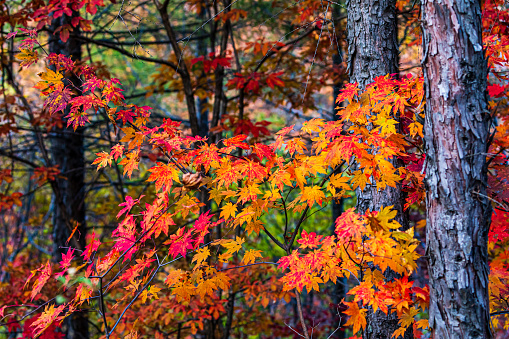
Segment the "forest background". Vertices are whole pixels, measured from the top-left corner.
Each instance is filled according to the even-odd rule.
[[[0,0],[2,81],[0,91],[0,237],[0,338],[9,338],[425,338],[509,338],[509,192],[507,107],[508,5],[500,0],[473,1],[315,0],[286,1],[122,0]]]

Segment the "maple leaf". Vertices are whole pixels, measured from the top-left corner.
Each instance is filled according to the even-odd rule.
[[[401,226],[396,220],[390,221],[395,218],[398,212],[392,208],[395,206],[390,206],[384,207],[382,206],[380,211],[376,214],[376,218],[384,229],[399,229]]]
[[[419,314],[419,310],[414,307],[411,307],[411,308],[403,312],[401,316],[400,317],[399,323],[405,329],[412,325],[414,321],[414,317],[418,314]]]
[[[21,60],[20,66],[23,67],[28,67],[33,64],[37,62],[39,58],[39,54],[38,54],[37,50],[26,49],[20,48],[20,53],[16,54],[16,58],[20,60]]]
[[[366,313],[366,309],[359,309],[357,302],[343,302],[349,308],[342,312],[350,317],[344,326],[353,325],[353,332],[356,333],[362,328],[364,330],[367,324],[365,313]]]
[[[136,116],[134,112],[130,110],[121,110],[117,112],[117,119],[115,120],[122,120],[122,124],[125,125],[127,121],[128,122],[133,123],[133,117],[135,117]]]
[[[92,297],[92,290],[88,287],[85,284],[81,283],[76,290],[75,298],[74,301],[78,304],[76,305],[81,305],[84,301],[88,301],[86,302],[89,303],[89,298]]]
[[[268,75],[266,79],[267,83],[268,86],[272,89],[273,89],[277,86],[278,87],[285,87],[285,84],[283,80],[281,80],[280,76],[285,72],[281,71],[279,72],[273,73]]]
[[[311,207],[316,201],[321,207],[323,199],[325,199],[325,195],[323,191],[322,191],[320,187],[316,185],[312,187],[306,186],[302,192],[302,195],[300,201],[303,202],[307,202],[308,206]]]
[[[416,322],[416,327],[420,329],[427,329],[429,326],[428,319],[422,319]]]
[[[257,198],[257,194],[261,194],[262,193],[260,189],[258,188],[260,184],[254,183],[253,184],[247,185],[241,188],[240,192],[239,193],[239,199],[241,203],[245,203],[249,200],[256,200]]]
[[[119,84],[118,80],[113,78],[107,83],[103,89],[102,93],[101,93],[103,98],[108,102],[110,101],[118,105],[120,105],[124,99],[124,97],[122,93],[121,93],[123,90],[114,86],[115,83]]]
[[[319,291],[319,284],[323,283],[324,282],[322,278],[313,275],[313,276],[310,277],[308,282],[306,284],[306,288],[308,292],[311,292],[313,290]]]
[[[319,132],[320,132],[320,129],[325,125],[325,121],[322,119],[318,119],[314,118],[303,123],[302,131],[306,133]]]
[[[340,174],[333,174],[329,179],[329,183],[327,187],[327,189],[333,194],[337,193],[336,192],[337,187],[338,188],[345,191],[349,191],[351,190],[350,186],[347,182],[351,179],[347,176],[343,176]]]
[[[256,179],[260,180],[260,181],[264,179],[267,174],[266,168],[257,162],[240,160],[235,163],[236,167],[242,176],[248,177],[246,179],[252,180]]]
[[[355,296],[354,301],[355,302],[361,301],[362,305],[366,305],[373,297],[375,292],[370,283],[366,282],[361,282],[360,284],[351,289],[351,290],[347,293]]]
[[[125,175],[127,173],[128,177],[131,178],[132,172],[136,169],[138,168],[139,158],[139,150],[133,150],[132,152],[128,153],[127,153],[125,158],[123,158],[119,164],[120,165],[124,166],[123,174]]]
[[[358,84],[356,83],[349,83],[344,86],[344,87],[340,92],[340,93],[336,99],[336,103],[340,103],[346,100],[351,101],[352,101],[353,97],[356,96],[359,91]]]
[[[85,250],[82,254],[82,255],[84,258],[84,260],[89,260],[93,252],[94,252],[97,250],[101,243],[100,241],[96,239],[96,236],[94,231],[90,237],[91,239],[85,248]]]
[[[246,150],[250,149],[249,145],[243,142],[247,137],[246,135],[240,134],[236,136],[228,139],[223,140],[223,144],[227,147],[238,147],[243,149]]]
[[[30,299],[33,300],[41,290],[44,286],[51,276],[52,272],[52,269],[49,261],[48,261],[45,266],[44,264],[40,266],[37,270],[40,274],[36,281],[35,281],[30,294]]]
[[[156,191],[160,191],[164,186],[165,191],[169,191],[173,184],[173,181],[180,182],[178,175],[179,171],[169,164],[165,164],[158,162],[155,166],[147,170],[151,173],[147,181],[151,182],[155,181]]]
[[[396,124],[398,124],[399,123],[395,120],[391,118],[386,117],[382,115],[378,115],[375,120],[375,124],[379,126],[381,133],[382,137],[391,134],[395,134],[396,132]]]
[[[157,287],[152,285],[153,286],[148,286],[148,288],[144,290],[140,296],[142,300],[140,301],[143,303],[145,303],[148,298],[152,299],[152,298],[157,300],[159,298],[157,294],[162,289]]]
[[[218,149],[216,145],[212,144],[212,145],[205,144],[200,147],[198,151],[195,160],[195,165],[202,165],[207,172],[211,166],[215,167],[219,167],[218,165],[222,159],[218,153]]]
[[[237,22],[241,17],[243,18],[247,17],[247,11],[239,9],[233,9],[221,15],[217,17],[216,17],[215,21],[221,19],[224,23],[228,21],[229,20],[233,23]]]
[[[63,85],[61,79],[62,81],[63,76],[60,72],[56,72],[48,68],[46,68],[46,72],[42,72],[38,74],[41,79],[48,83],[56,85]]]
[[[249,235],[254,232],[258,235],[261,230],[263,229],[263,225],[261,220],[254,220],[256,221],[248,222],[245,227],[245,228]]]
[[[36,338],[49,327],[57,318],[63,311],[67,306],[65,303],[57,307],[53,304],[49,305],[46,305],[44,310],[39,316],[32,324],[34,328],[34,334]]]
[[[134,128],[130,127],[124,127],[126,128],[121,128],[122,132],[126,133],[125,134],[124,137],[119,141],[124,142],[128,142],[128,149],[130,150],[135,148],[139,148],[143,142],[145,138],[145,135],[141,132],[136,131]]]
[[[142,196],[138,199],[134,199],[130,196],[126,196],[125,198],[125,202],[120,204],[119,203],[119,207],[124,206],[124,208],[120,211],[118,213],[116,217],[117,219],[125,213],[130,211],[132,207],[139,203],[139,200],[144,196]]]
[[[285,127],[280,130],[277,133],[276,131],[276,135],[281,136],[285,136],[292,131],[295,125],[290,125],[292,126]]]
[[[170,255],[174,258],[180,255],[183,257],[186,255],[188,249],[192,249],[193,247],[191,240],[191,230],[185,231],[184,228],[180,228],[176,233],[170,236],[170,240],[166,243],[171,243],[169,250]]]
[[[502,86],[498,84],[491,84],[487,86],[487,88],[489,96],[497,98],[503,95],[507,86]]]
[[[120,144],[114,145],[111,149],[110,155],[115,159],[115,161],[122,157],[124,150],[124,146]]]
[[[351,208],[344,212],[336,219],[335,224],[335,232],[339,238],[347,240],[351,237],[359,237],[363,233],[365,229],[364,222],[360,220],[360,216],[354,212],[354,208]]]
[[[227,240],[220,244],[223,246],[223,247],[227,249],[226,255],[227,254],[233,254],[239,251],[242,247],[242,245],[245,241],[245,240],[239,237],[236,237],[236,240]]]
[[[71,125],[73,126],[73,130],[76,131],[78,127],[83,127],[86,123],[90,122],[89,117],[88,119],[88,114],[84,112],[80,112],[71,110],[69,114],[64,117],[67,118],[67,126],[65,127],[69,127]]]
[[[172,287],[175,284],[181,281],[185,276],[186,275],[185,272],[179,269],[175,269],[177,270],[171,270],[166,279],[165,278],[165,283],[168,287]]]
[[[418,135],[419,136],[422,138],[424,138],[423,131],[423,126],[421,123],[417,122],[411,122],[408,127],[410,132],[410,136],[415,137]]]
[[[45,103],[45,107],[47,107],[51,115],[57,112],[62,111],[66,108],[68,104],[71,100],[72,91],[68,88],[56,88],[49,96]]]
[[[317,236],[316,233],[312,232],[308,234],[304,229],[301,234],[301,239],[300,239],[296,241],[301,245],[300,248],[304,249],[309,248],[311,249],[319,247],[321,243],[323,236]]]
[[[243,257],[242,262],[247,265],[248,264],[254,263],[256,260],[256,258],[263,258],[263,257],[260,250],[256,250],[250,249],[245,253]]]
[[[207,259],[210,255],[210,251],[208,247],[204,247],[204,248],[199,249],[192,259],[192,263],[196,262],[196,264],[195,269],[202,265]]]
[[[375,312],[379,309],[386,314],[388,314],[388,307],[392,302],[393,301],[391,296],[388,292],[384,290],[379,290],[381,291],[376,291],[375,293],[369,302],[369,305],[373,307],[373,311]]]
[[[353,188],[355,189],[359,188],[362,190],[364,190],[366,186],[366,185],[369,181],[369,175],[366,174],[362,171],[358,170],[353,173],[354,176],[352,180]]]
[[[74,252],[75,250],[69,247],[66,254],[62,253],[62,259],[59,263],[60,267],[62,271],[65,271],[70,267],[72,259],[74,258]]]
[[[171,293],[177,297],[177,301],[181,302],[184,301],[189,301],[192,295],[195,295],[196,291],[196,287],[190,283],[188,282],[181,282],[176,284]]]
[[[253,153],[257,155],[260,159],[261,160],[263,160],[263,158],[270,159],[275,155],[273,149],[269,146],[262,144],[256,143],[258,144],[253,145],[252,149]]]
[[[97,89],[99,89],[103,88],[106,82],[105,81],[100,79],[95,76],[90,77],[92,78],[87,79],[83,85],[83,91],[88,91],[93,92]]]
[[[60,327],[61,328],[60,324],[57,324],[53,321],[48,327],[38,334],[38,339],[64,339],[64,334],[59,332]],[[37,331],[34,331],[34,324],[40,316],[40,314],[38,314],[28,319],[24,323],[23,327],[23,331],[22,338],[36,338]]]
[[[237,206],[231,203],[232,202],[227,202],[222,208],[222,210],[220,214],[220,218],[225,218],[223,219],[227,220],[231,217],[234,218],[236,214],[237,210]]]
[[[38,167],[34,168],[34,173],[31,177],[31,179],[36,179],[37,183],[41,185],[47,181],[52,181],[56,180],[57,177],[61,178],[60,173],[61,173],[59,167],[58,169],[59,164],[51,167]]]
[[[5,40],[8,40],[16,36],[18,32],[19,31],[13,31],[9,33],[8,33],[5,38]]]
[[[109,154],[103,151],[99,153],[95,153],[98,158],[92,162],[92,165],[98,165],[97,167],[97,171],[102,168],[107,166],[111,166],[112,161],[113,157]]]
[[[209,232],[209,228],[213,227],[217,224],[215,223],[211,223],[212,214],[210,214],[210,210],[206,212],[201,214],[194,225],[193,231],[197,234],[198,234],[198,238],[195,243],[197,247],[202,241],[203,243],[203,239]],[[218,223],[223,221],[219,220]]]
[[[207,279],[199,283],[196,288],[196,291],[202,300],[204,299],[205,295],[212,295],[217,288],[216,283],[215,285],[215,280],[211,279]]]

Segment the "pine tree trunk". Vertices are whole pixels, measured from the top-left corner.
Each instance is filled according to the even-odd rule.
[[[61,254],[66,252],[66,247],[71,245],[66,242],[71,233],[70,226],[77,222],[79,226],[76,232],[80,249],[84,248],[86,244],[85,201],[85,166],[83,136],[83,129],[79,128],[75,131],[65,128],[67,123],[64,118],[64,128],[53,128],[52,139],[50,151],[53,165],[58,165],[62,175],[66,179],[57,179],[58,194],[53,198],[57,200],[53,217],[53,233],[54,247],[53,254],[55,262],[61,260]],[[69,39],[65,42],[61,41],[58,33],[50,36],[49,52],[71,56],[73,60],[81,60],[81,43],[72,36],[79,34],[79,26],[73,30]],[[78,311],[65,320],[63,328],[67,339],[89,339],[88,320],[87,313]],[[66,24],[70,24],[72,17],[64,15],[52,22],[51,31]],[[81,88],[81,82],[75,76],[71,76],[70,80],[76,88]],[[72,14],[78,16],[78,12]],[[67,110],[64,114],[68,114]]]
[[[349,0],[347,4],[348,12],[347,24],[348,38],[348,64],[350,75],[350,82],[357,82],[362,90],[377,77],[398,73],[399,51],[397,37],[396,0]],[[408,226],[403,208],[404,204],[404,197],[399,184],[395,187],[388,187],[384,190],[377,191],[376,183],[372,182],[365,190],[357,190],[357,210],[361,215],[368,210],[377,211],[386,206],[391,206],[398,211],[396,219],[405,230]],[[375,314],[370,310],[367,314],[367,325],[363,335],[363,339],[390,339],[395,331],[399,328],[397,315],[393,313],[385,314],[379,310]],[[393,272],[386,272],[386,276],[390,281],[398,276]],[[413,337],[411,329],[405,332],[404,338],[408,339]],[[391,163],[396,167],[400,165],[397,159],[392,159]]]
[[[422,4],[423,22],[423,60],[426,94],[425,120],[427,209],[427,253],[429,264],[431,296],[430,309],[430,325],[434,338],[447,339],[491,338],[490,327],[488,288],[487,237],[492,207],[486,197],[487,177],[486,158],[490,119],[487,109],[486,87],[487,65],[483,55],[480,1],[471,0],[448,0],[436,1],[424,0]]]
[[[351,83],[357,82],[362,90],[377,77],[398,73],[398,54],[396,8],[394,0],[349,0],[348,5],[348,21],[347,25],[348,37],[348,65]],[[374,184],[362,192],[358,192],[357,201],[357,208],[359,213],[364,213],[368,208],[372,211],[380,209],[380,207],[393,205],[398,211],[397,220],[405,227],[406,222],[402,208],[404,204],[401,198],[401,186],[394,188],[389,187],[385,190],[377,192]]]

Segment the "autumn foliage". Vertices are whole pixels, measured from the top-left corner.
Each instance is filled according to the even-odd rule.
[[[408,329],[417,339],[428,333],[429,288],[426,283],[425,226],[424,210],[426,158],[423,149],[423,112],[425,98],[421,71],[382,75],[362,90],[354,83],[345,82],[335,102],[337,117],[321,118],[308,113],[318,110],[313,98],[334,79],[345,75],[344,69],[322,69],[313,71],[298,65],[299,56],[325,61],[327,44],[335,43],[331,13],[321,1],[306,0],[281,13],[281,21],[310,24],[301,29],[311,41],[292,54],[295,42],[255,36],[246,42],[199,55],[183,48],[180,61],[173,54],[156,67],[141,103],[130,97],[129,83],[95,58],[72,59],[69,55],[46,53],[47,28],[55,18],[66,15],[73,19],[52,34],[64,42],[73,39],[73,29],[94,30],[94,20],[86,19],[120,4],[103,0],[23,1],[15,7],[1,0],[0,7],[12,10],[0,18],[3,27],[2,46],[10,46],[21,80],[14,76],[0,91],[0,137],[25,140],[28,127],[38,137],[60,127],[72,132],[87,130],[92,138],[105,141],[88,154],[92,168],[86,179],[94,182],[119,175],[95,190],[98,203],[86,202],[104,228],[90,223],[84,249],[77,246],[83,238],[78,223],[71,223],[66,247],[57,259],[47,253],[32,255],[40,247],[34,234],[44,229],[51,199],[39,197],[40,205],[24,211],[31,194],[51,195],[48,190],[57,179],[67,176],[59,166],[22,153],[0,150],[0,215],[5,226],[21,220],[29,227],[25,233],[5,233],[0,275],[0,320],[5,333],[17,333],[23,337],[62,338],[61,328],[74,313],[87,312],[97,338],[191,338],[206,332],[222,336],[226,325],[237,333],[265,338],[291,338],[306,332],[322,339],[338,331],[354,339],[365,331],[367,311],[395,314],[399,322],[393,338],[402,337]],[[483,5],[484,43],[490,71],[488,91],[493,122],[489,161],[489,193],[494,209],[489,236],[491,326],[494,333],[507,333],[509,281],[509,184],[507,151],[509,134],[507,109],[508,15],[502,1],[486,0]],[[224,100],[221,116],[205,135],[192,134],[191,125],[169,115],[163,117],[152,107],[151,98],[172,88],[182,106],[187,99],[184,80],[187,73],[203,110],[214,111],[215,79],[225,72],[224,91],[240,102]],[[355,191],[375,184],[378,190],[399,185],[405,194],[405,213],[410,214],[410,228],[400,226],[391,205],[359,215],[354,208]],[[298,112],[295,124],[282,124],[255,117],[255,106],[266,100]],[[249,6],[233,7],[216,15],[212,21],[224,28],[249,19]],[[409,2],[398,1],[400,12],[409,12],[407,26],[412,33],[403,43],[411,49],[420,41],[419,31],[414,27],[418,13]],[[30,168],[31,192],[16,184],[23,166]],[[323,221],[332,204],[341,202],[346,206],[337,220]],[[185,7],[196,17],[206,12],[202,1],[188,0]],[[348,286],[347,293],[336,301],[331,295],[337,283]],[[247,55],[245,64],[239,65],[238,48]],[[25,97],[20,84],[37,94]],[[306,82],[306,93],[298,92]]]

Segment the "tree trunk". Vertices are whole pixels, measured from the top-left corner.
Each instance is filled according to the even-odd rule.
[[[348,65],[350,76],[350,82],[357,82],[363,90],[368,84],[373,82],[375,77],[398,73],[398,54],[396,9],[394,0],[349,0],[348,5],[348,20],[347,25],[348,37]],[[358,192],[357,201],[357,208],[359,213],[364,213],[368,208],[372,211],[380,209],[380,207],[393,205],[398,212],[397,221],[406,226],[403,210],[403,199],[401,199],[401,189],[399,185],[395,188],[389,187],[382,191],[377,192],[375,185],[371,185],[362,192]]]
[[[64,247],[68,247],[67,240],[71,234],[70,225],[79,224],[78,228],[75,234],[79,241],[79,247],[84,248],[86,244],[85,203],[85,186],[84,182],[85,172],[85,166],[83,136],[83,129],[79,128],[75,131],[65,128],[66,122],[64,118],[64,128],[54,128],[52,135],[52,141],[50,151],[53,165],[59,165],[60,172],[66,179],[57,179],[58,196],[54,198],[61,201],[56,203],[53,218],[53,237],[54,243],[53,256],[55,261],[61,261],[61,254],[67,251]],[[79,35],[79,27],[73,30],[70,37],[65,43],[60,40],[58,33],[50,36],[49,52],[71,56],[73,60],[79,60],[81,56],[81,43],[73,37]],[[88,322],[88,317],[86,313],[77,311],[63,322],[67,339],[89,339]],[[64,16],[52,21],[52,31],[66,24],[70,24],[72,17]],[[75,76],[71,76],[70,80],[77,88],[81,88],[81,82]],[[78,12],[72,14],[78,16]]]
[[[346,296],[347,288],[347,279],[343,277],[338,279],[337,283],[334,285],[332,295],[332,302],[338,307],[333,312],[335,316],[337,311],[339,311],[339,305]],[[331,109],[333,114],[332,120],[338,120],[339,118],[336,100],[343,86],[343,79],[338,77],[334,83],[333,90],[332,105]],[[331,234],[334,234],[336,226],[334,221],[344,212],[344,200],[343,198],[338,201],[332,201],[332,213]],[[332,59],[333,63],[333,68],[335,71],[339,69],[343,61],[343,52],[340,48],[340,46],[336,46]],[[341,17],[341,7],[336,4],[333,8],[333,15],[334,19]],[[345,330],[339,330],[334,333],[333,339],[345,339]],[[340,23],[337,19],[334,26],[337,35],[340,32],[339,27]],[[342,317],[339,325],[342,326],[346,321]],[[337,42],[341,37],[336,37]]]
[[[350,74],[350,82],[357,82],[363,90],[368,84],[373,82],[375,77],[398,73],[399,51],[397,37],[396,0],[349,0],[347,4],[348,12],[347,33],[348,45],[348,66]],[[377,191],[375,182],[361,190],[357,190],[357,212],[363,215],[367,210],[376,211],[387,206],[391,206],[398,211],[396,219],[405,230],[408,226],[403,208],[404,204],[404,197],[399,183],[396,187],[388,187],[384,190]],[[375,314],[370,310],[367,314],[367,327],[363,334],[363,339],[390,339],[395,331],[399,328],[397,315],[393,312],[386,315],[379,310]],[[389,280],[398,277],[394,272],[387,272],[386,276]],[[405,339],[414,337],[410,328],[404,335]],[[397,159],[392,159],[391,163],[396,167],[400,165]]]
[[[394,0],[348,0],[347,5],[348,15],[347,19],[348,59],[348,65],[350,73],[350,82],[358,82],[360,88],[365,88],[366,85],[372,82],[375,77],[382,75],[398,73],[398,53],[396,9]]]
[[[451,338],[491,338],[488,290],[487,235],[490,222],[491,206],[486,196],[487,178],[486,154],[488,147],[490,117],[487,110],[486,86],[487,65],[483,55],[480,1],[471,0],[448,0],[436,1],[424,0],[422,4],[424,55],[423,60],[426,94],[425,125],[426,161],[427,247],[426,251],[429,261],[431,297],[429,322],[434,338],[446,339]]]

